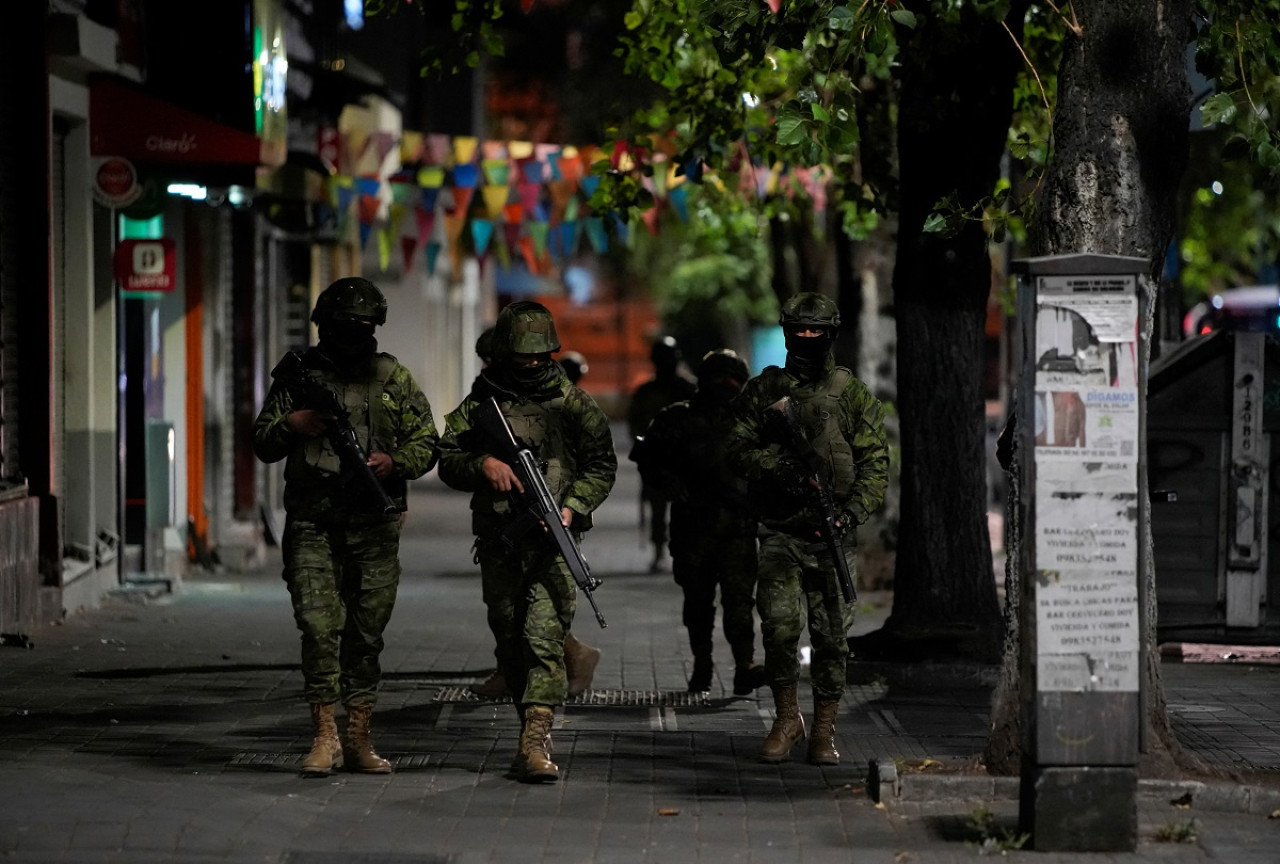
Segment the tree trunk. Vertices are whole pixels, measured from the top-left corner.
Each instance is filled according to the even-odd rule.
[[[899,237],[893,282],[898,349],[898,407],[901,420],[901,510],[892,613],[883,630],[854,641],[854,654],[911,660],[934,656],[994,661],[999,657],[1001,625],[987,524],[985,410],[982,390],[984,325],[992,282],[990,251],[982,224],[971,221],[954,236],[923,232],[924,221],[941,200],[951,195],[968,208],[994,192],[1011,116],[1013,78],[1021,61],[1013,41],[998,23],[969,10],[955,24],[933,13],[922,17],[919,29],[904,36],[898,143],[901,184]],[[1026,2],[1015,2],[1008,18],[1014,33],[1019,33]]]
[[[1066,36],[1059,77],[1053,148],[1032,230],[1032,255],[1092,253],[1144,257],[1152,263],[1146,277],[1139,280],[1142,328],[1146,350],[1141,358],[1140,382],[1146,383],[1155,296],[1166,249],[1172,238],[1176,191],[1187,162],[1190,95],[1186,77],[1185,48],[1192,38],[1190,0],[1084,0],[1073,4],[1082,31]],[[1143,638],[1145,662],[1141,684],[1145,697],[1145,742],[1138,769],[1143,776],[1169,776],[1181,770],[1205,770],[1179,746],[1169,728],[1160,672],[1156,628],[1156,599],[1146,464],[1140,463],[1138,483],[1142,553],[1145,557]],[[1008,638],[986,762],[992,773],[1018,773],[1022,737],[1018,667],[1019,639],[1016,631]],[[1010,572],[1006,625],[1017,628],[1021,590],[1029,575]],[[1021,536],[1010,537],[1009,560],[1016,567]],[[1009,525],[1020,534],[1021,527],[1015,518]],[[1010,512],[1022,512],[1017,502],[1011,502]]]

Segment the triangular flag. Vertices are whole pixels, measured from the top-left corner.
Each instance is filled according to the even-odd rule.
[[[642,212],[642,220],[652,236],[658,234],[660,208],[655,205],[647,209]]]
[[[482,192],[487,212],[490,218],[496,219],[503,211],[509,196],[510,188],[504,184],[500,185],[487,185],[483,188]]]
[[[578,217],[580,203],[578,198],[575,196],[569,199],[566,205],[562,218],[566,222],[575,221]]]
[[[439,242],[432,242],[427,244],[424,256],[428,275],[434,275],[435,273],[438,256],[442,246]]]
[[[367,245],[367,241],[372,229],[372,224],[361,221],[359,224],[359,245],[362,250]]]
[[[506,143],[502,141],[492,140],[485,140],[482,145],[481,150],[484,161],[493,161],[500,160],[505,162],[508,157],[508,152]]]
[[[422,188],[419,204],[419,208],[429,211],[434,211],[440,191],[440,188]]]
[[[622,219],[620,214],[616,211],[613,211],[609,214],[611,218],[607,224],[611,224],[613,232],[618,236],[620,243],[624,246],[628,246],[630,238],[630,226]]]
[[[560,238],[562,253],[565,258],[573,258],[577,253],[582,228],[577,220],[564,222],[560,227]]]
[[[521,231],[521,226],[519,223],[505,222],[502,226],[504,245],[514,250],[518,247]]]
[[[408,182],[389,182],[393,202],[402,205],[407,205],[413,203],[417,203],[414,200],[420,190],[416,183]]]
[[[603,218],[594,216],[585,218],[585,230],[589,241],[594,251],[601,254],[608,251],[608,240]]]
[[[541,258],[546,254],[548,241],[549,225],[545,222],[535,222],[528,223],[527,227],[528,231],[528,235],[532,242],[537,258]]]
[[[544,180],[545,167],[543,162],[533,158],[526,158],[518,161],[518,166],[524,183],[540,184]]]
[[[598,175],[585,175],[580,181],[580,185],[589,200],[601,183],[602,178]]]
[[[471,136],[458,136],[453,139],[453,155],[455,163],[455,167],[461,165],[472,162],[475,157],[478,145],[478,138]]]
[[[400,236],[400,240],[404,272],[408,273],[411,270],[413,258],[418,244],[417,238],[411,235]]]
[[[380,270],[385,272],[389,267],[390,259],[394,237],[389,227],[383,227],[378,232],[378,247]]]
[[[393,202],[388,209],[388,225],[393,236],[399,236],[401,227],[409,209],[402,204]]]
[[[444,168],[440,166],[430,166],[422,168],[418,173],[417,182],[421,187],[426,188],[438,189],[444,184],[446,173]]]
[[[434,210],[426,210],[418,208],[414,211],[418,229],[417,238],[419,243],[425,243],[430,237],[433,231],[436,215]]]
[[[409,165],[418,162],[422,155],[424,147],[424,135],[420,132],[405,129],[402,133],[400,148],[400,160],[402,165]]]
[[[508,146],[508,151],[510,158],[518,162],[532,156],[534,149],[532,142],[524,141],[511,141]]]
[[[445,210],[446,214],[455,213],[460,213],[465,215],[474,194],[474,187],[456,187],[451,190],[453,201],[453,206],[449,207],[446,203]]]
[[[504,270],[509,270],[511,266],[511,250],[507,243],[501,242],[495,245],[496,252],[500,267]]]
[[[509,182],[510,164],[506,159],[487,159],[482,164],[483,170],[486,181],[490,184],[506,186]]]
[[[477,257],[483,257],[487,250],[493,235],[494,225],[491,220],[483,219],[472,219],[471,224],[471,231]]]
[[[368,223],[372,223],[376,218],[382,202],[375,196],[365,194],[360,196],[358,208],[359,210],[359,218],[362,224]]]
[[[525,261],[527,267],[531,273],[535,273],[539,272],[538,255],[535,248],[536,244],[534,240],[531,236],[525,236],[520,238],[519,242],[520,250]]]
[[[576,181],[580,180],[582,173],[582,164],[580,158],[576,152],[568,155],[568,151],[560,154],[556,157],[555,162],[558,167],[560,175],[563,179]]]
[[[503,209],[503,218],[506,223],[518,226],[523,219],[524,207],[521,203],[516,202],[512,202],[505,205]]]
[[[381,182],[380,178],[376,176],[363,176],[356,178],[356,185],[360,192],[364,196],[377,196],[381,187]]]
[[[450,136],[438,133],[434,133],[427,136],[425,144],[425,155],[427,160],[431,165],[444,166],[449,162],[453,148]]]
[[[477,186],[479,181],[479,169],[473,164],[460,164],[455,166],[452,170],[453,184],[458,187],[473,188]]]
[[[689,214],[687,200],[687,189],[682,185],[670,190],[668,200],[681,222],[687,224],[689,220]]]
[[[518,195],[526,213],[531,219],[540,219],[545,220],[540,202],[542,186],[536,183],[521,183],[517,188]]]

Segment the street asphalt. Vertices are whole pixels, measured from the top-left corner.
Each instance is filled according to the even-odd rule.
[[[754,755],[772,720],[769,692],[734,698],[728,648],[717,630],[717,677],[709,695],[685,693],[690,662],[680,617],[681,594],[668,573],[651,574],[638,523],[638,478],[622,457],[618,484],[584,544],[584,554],[604,584],[595,594],[609,627],[600,630],[584,602],[574,632],[604,652],[592,688],[561,711],[552,737],[560,782],[530,787],[509,776],[519,725],[512,705],[475,698],[466,686],[487,676],[494,663],[471,547],[467,498],[430,477],[414,486],[401,552],[405,570],[383,657],[384,685],[374,723],[375,746],[396,765],[394,774],[301,779],[297,769],[312,737],[298,668],[298,640],[275,549],[253,570],[192,571],[168,594],[153,585],[123,588],[100,606],[27,633],[32,646],[0,648],[0,860],[20,862],[286,862],[290,864],[478,862],[857,862],[959,862],[991,854],[1035,861],[1280,863],[1280,665],[1268,662],[1164,662],[1163,673],[1172,726],[1184,747],[1211,765],[1237,772],[1243,782],[1140,780],[1137,804],[1140,843],[1134,852],[1074,853],[1018,850],[1018,779],[991,777],[973,768],[984,747],[995,670],[954,664],[857,666],[842,705],[837,728],[842,764],[819,769],[802,761],[763,766]],[[865,597],[858,633],[883,620],[885,597]]]

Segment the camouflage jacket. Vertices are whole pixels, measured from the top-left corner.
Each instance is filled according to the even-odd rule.
[[[405,506],[406,480],[420,478],[434,466],[438,455],[438,433],[429,403],[409,372],[392,354],[376,353],[367,366],[358,372],[340,372],[314,347],[303,355],[309,378],[329,389],[349,412],[349,420],[366,454],[379,451],[391,455],[394,465],[392,477],[383,479],[383,485],[399,506]],[[253,425],[253,449],[259,459],[270,464],[286,458],[284,504],[289,514],[307,519],[331,514],[350,515],[362,512],[362,496],[352,493],[350,475],[343,471],[339,458],[326,436],[306,437],[293,430],[286,419],[293,411],[309,407],[285,383],[276,379]]]
[[[671,529],[673,536],[688,530],[699,534],[754,535],[756,523],[749,506],[745,481],[728,467],[725,460],[724,441],[734,418],[728,406],[706,405],[695,395],[694,399],[675,403],[660,410],[632,451],[631,459],[636,462],[644,485],[671,500]]]
[[[818,453],[837,514],[847,531],[864,522],[882,503],[888,483],[888,453],[883,406],[851,372],[828,361],[826,375],[814,382],[804,384],[781,367],[769,367],[750,381],[732,404],[735,420],[726,442],[728,464],[747,480],[751,501],[764,527],[801,536],[811,536],[823,521],[817,499],[804,480],[800,464],[780,428],[777,413],[769,408],[784,396],[789,396],[800,410],[804,435]]]
[[[473,531],[479,536],[501,528],[515,513],[508,495],[492,489],[481,468],[486,458],[498,452],[485,433],[472,425],[471,412],[483,400],[493,397],[519,440],[532,451],[543,468],[549,490],[560,504],[576,513],[570,529],[580,532],[591,527],[591,513],[605,501],[616,480],[617,457],[607,417],[588,393],[573,385],[558,367],[549,386],[534,396],[522,395],[505,386],[487,372],[482,374],[462,403],[445,417],[445,429],[440,441],[439,478],[453,489],[472,493]]]

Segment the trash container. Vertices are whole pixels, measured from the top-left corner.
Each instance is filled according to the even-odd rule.
[[[1273,469],[1270,441],[1280,422],[1280,342],[1263,333],[1220,330],[1190,340],[1151,364],[1147,408],[1147,447],[1156,576],[1158,637],[1163,641],[1198,641],[1225,644],[1275,644],[1280,637],[1280,615],[1269,607],[1269,597],[1277,596],[1280,549],[1268,526],[1277,519],[1277,471]]]

